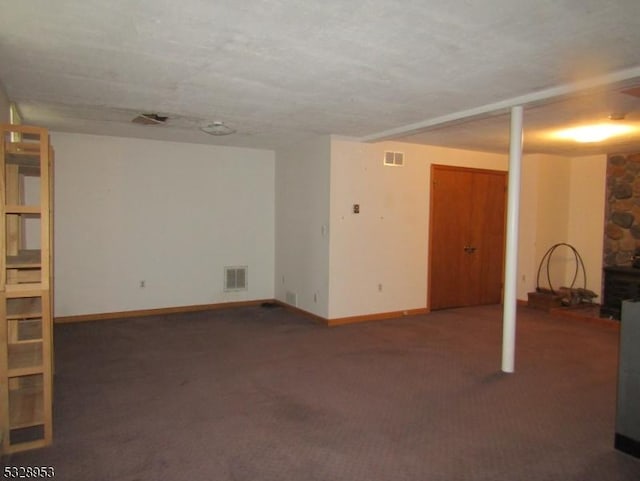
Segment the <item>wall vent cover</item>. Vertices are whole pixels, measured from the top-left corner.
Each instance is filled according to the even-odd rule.
[[[285,302],[290,305],[296,307],[297,307],[297,294],[293,292],[289,291],[287,291],[285,295]]]
[[[247,290],[248,266],[228,266],[224,268],[224,291],[236,291]]]
[[[385,151],[384,156],[384,166],[404,166],[404,153],[402,152]]]

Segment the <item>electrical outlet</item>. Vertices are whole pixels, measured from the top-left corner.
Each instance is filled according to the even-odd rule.
[[[146,286],[146,282],[145,280],[141,280],[139,284],[140,289],[141,288],[145,288]]]
[[[379,283],[378,286],[378,290],[380,293],[381,291],[382,293],[383,287],[382,283]]]
[[[355,214],[359,214],[360,212],[360,205],[358,204],[353,204],[353,213]]]

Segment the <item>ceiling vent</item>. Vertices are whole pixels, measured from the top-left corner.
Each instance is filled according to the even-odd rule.
[[[404,166],[404,153],[400,152],[385,151],[384,156],[384,166]]]
[[[132,119],[132,123],[143,125],[162,125],[166,123],[169,117],[165,116],[162,116],[158,114],[154,113],[143,113]]]

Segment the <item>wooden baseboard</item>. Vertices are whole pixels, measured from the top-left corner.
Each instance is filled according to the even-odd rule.
[[[260,300],[243,301],[173,307],[126,311],[55,317],[54,322],[58,324],[95,321],[147,316],[194,312],[227,308],[253,306],[268,302],[277,304],[283,307],[313,318],[317,322],[330,327],[348,324],[380,320],[393,319],[430,313],[430,309],[425,308],[386,312],[330,319],[326,318],[276,299],[264,299]],[[517,306],[527,306],[529,302],[525,300],[517,299]]]
[[[269,299],[260,300],[231,302],[162,308],[126,311],[55,317],[54,322],[59,324],[85,322],[160,315],[164,315],[211,310],[236,307],[242,307],[260,305],[265,302],[274,303],[309,317],[322,324],[330,327],[348,324],[397,318],[430,313],[429,309],[425,308],[386,312],[339,318],[329,319],[288,304],[279,300]]]
[[[419,309],[412,309],[400,311],[395,311],[363,315],[329,319],[326,320],[326,324],[331,327],[348,324],[389,319],[395,319],[404,317],[424,314],[428,314],[430,310],[426,308],[421,308]]]
[[[303,315],[313,318],[317,322],[322,324],[327,325],[327,319],[323,317],[318,315],[302,309],[279,300],[272,301],[282,307],[292,311],[297,312]]]
[[[57,324],[83,322],[136,317],[142,317],[158,315],[165,315],[179,313],[185,313],[236,307],[240,307],[260,305],[265,302],[275,302],[271,299],[265,299],[263,300],[241,301],[210,304],[184,306],[150,309],[126,311],[80,315],[55,317],[53,321]]]
[[[405,310],[403,311],[395,311],[339,318],[329,319],[288,304],[282,301],[276,300],[275,302],[283,307],[313,318],[318,322],[329,327],[338,326],[348,324],[389,319],[395,319],[410,316],[423,314],[427,314],[431,311],[426,308]]]

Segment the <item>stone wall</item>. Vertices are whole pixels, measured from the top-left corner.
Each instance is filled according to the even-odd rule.
[[[640,153],[622,155],[620,154],[609,155],[607,161],[607,176],[605,214],[604,252],[603,259],[604,266],[621,265],[630,265],[636,248],[640,248]]]

